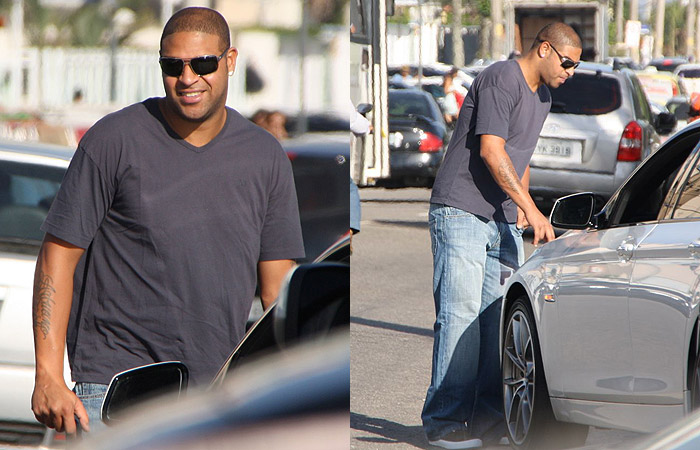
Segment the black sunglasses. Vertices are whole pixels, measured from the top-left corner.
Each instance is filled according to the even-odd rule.
[[[575,69],[579,66],[580,62],[575,62],[571,59],[569,57],[563,56],[559,53],[553,45],[548,41],[541,40],[538,42],[547,42],[550,46],[555,52],[559,58],[561,62],[561,67],[567,70],[571,68]]]
[[[159,63],[164,74],[173,77],[179,77],[182,73],[186,64],[189,64],[193,72],[199,76],[207,75],[216,71],[217,70],[219,61],[225,56],[229,49],[226,49],[220,56],[210,55],[201,56],[193,58],[185,59],[170,57],[159,57]]]

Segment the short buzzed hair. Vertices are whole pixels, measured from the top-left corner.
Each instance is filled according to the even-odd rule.
[[[546,41],[551,43],[552,45],[561,47],[568,46],[576,48],[582,48],[582,43],[580,37],[572,27],[564,23],[559,22],[555,22],[547,25],[540,30],[535,39],[532,46],[533,49],[537,47],[542,42]]]
[[[218,36],[222,44],[222,51],[231,47],[229,28],[225,18],[218,12],[212,9],[203,7],[188,7],[178,11],[169,19],[164,28],[160,41],[160,47],[162,48],[164,39],[170,35],[179,32],[200,32]]]

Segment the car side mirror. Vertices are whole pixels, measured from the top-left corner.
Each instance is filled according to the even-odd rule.
[[[373,107],[371,104],[366,103],[362,103],[357,105],[356,109],[359,114],[363,115],[363,116],[372,111]]]
[[[555,202],[550,215],[550,222],[555,227],[567,229],[584,229],[593,226],[592,219],[595,206],[595,197],[592,192],[574,194],[560,198]]]
[[[109,425],[119,422],[123,410],[136,404],[165,393],[177,392],[182,393],[188,385],[189,373],[187,368],[182,362],[161,362],[132,369],[122,372],[114,376],[109,385],[101,410],[102,421]]]
[[[668,112],[660,112],[655,118],[655,128],[658,134],[665,135],[671,133],[674,129],[677,123],[677,119],[675,115]]]
[[[296,267],[282,287],[275,310],[274,327],[275,339],[280,347],[287,347],[296,342],[311,337],[319,337],[341,328],[349,328],[350,304],[350,273],[348,264],[328,263],[303,264]]]
[[[665,106],[666,106],[667,110],[676,116],[677,120],[681,121],[688,119],[690,108],[690,101],[688,97],[684,95],[679,95],[673,97],[669,99]]]

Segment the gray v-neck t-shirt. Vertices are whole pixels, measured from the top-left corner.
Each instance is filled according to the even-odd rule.
[[[175,134],[163,118],[155,97],[106,116],[88,131],[81,141],[42,229],[76,246],[89,249],[76,270],[67,344],[73,379],[80,382],[108,383],[115,373],[152,362],[178,360],[187,364],[193,383],[208,383],[243,335],[255,293],[258,261],[302,258],[304,254],[297,201],[290,161],[276,139],[228,107],[225,126],[210,143],[197,148]]]
[[[505,148],[519,177],[523,176],[536,146],[540,132],[551,106],[551,96],[548,88],[542,84],[534,94],[527,84],[517,60],[509,60],[492,64],[476,77],[460,111],[458,121],[433,187],[431,203],[452,206],[490,220],[512,223],[517,221],[517,206],[497,184],[480,156],[480,136],[486,134],[502,137],[506,141]]]

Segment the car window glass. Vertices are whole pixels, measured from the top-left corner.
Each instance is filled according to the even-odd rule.
[[[43,240],[43,232],[39,229],[59,188],[65,169],[13,162],[3,161],[0,165],[0,241],[15,240]]]
[[[619,81],[613,77],[600,74],[577,73],[558,88],[551,90],[552,100],[551,112],[585,115],[597,115],[609,113],[619,108],[621,104],[621,89]]]
[[[413,115],[430,117],[434,117],[434,110],[432,109],[427,97],[420,95],[402,95],[390,95],[388,99],[388,105],[389,115],[398,116],[408,116]]]
[[[691,171],[683,187],[673,214],[674,219],[700,218],[700,159],[698,159]]]
[[[671,146],[664,147],[663,151],[653,154],[650,158],[625,184],[612,208],[610,219],[610,226],[626,225],[657,220],[670,206],[671,188],[677,180],[679,170],[698,143],[699,131],[680,139]]]
[[[645,93],[638,79],[634,76],[630,76],[630,81],[632,85],[632,89],[637,117],[647,121],[647,122],[651,122],[651,113],[647,98]]]

